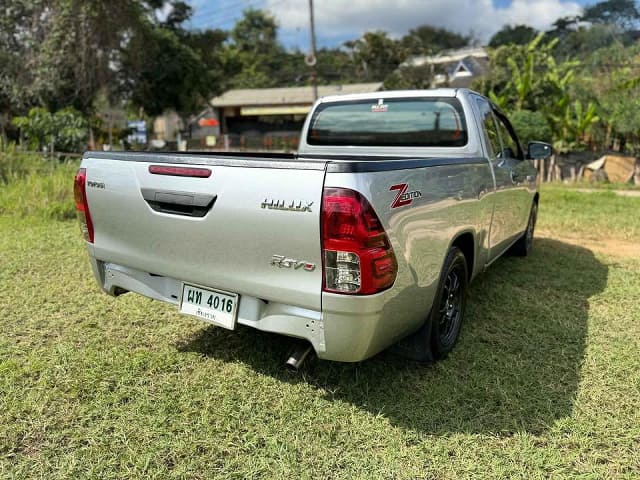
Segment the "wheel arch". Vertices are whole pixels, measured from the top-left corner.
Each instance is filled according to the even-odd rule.
[[[475,271],[476,247],[475,234],[471,231],[467,230],[459,233],[456,235],[451,243],[450,247],[456,247],[460,249],[465,257],[467,264],[467,280],[471,280],[473,278]]]

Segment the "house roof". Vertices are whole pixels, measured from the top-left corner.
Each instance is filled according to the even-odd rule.
[[[420,66],[426,64],[431,64],[435,65],[442,64],[456,63],[464,59],[471,58],[477,58],[484,59],[488,58],[488,55],[484,48],[477,48],[467,48],[456,50],[446,51],[441,54],[432,56],[414,56],[405,61],[403,65],[408,66]]]
[[[449,64],[446,69],[448,75],[455,75],[457,72],[466,70],[470,74],[474,76],[483,75],[488,70],[488,59],[480,57],[476,57],[468,56],[456,63]]]
[[[311,105],[314,101],[313,94],[313,90],[311,86],[305,86],[303,87],[268,88],[260,89],[238,89],[230,90],[210,100],[210,104],[215,107],[248,106],[273,105]],[[381,82],[364,83],[337,85],[330,85],[318,86],[318,97],[343,94],[364,93],[369,93],[377,91],[383,86]]]

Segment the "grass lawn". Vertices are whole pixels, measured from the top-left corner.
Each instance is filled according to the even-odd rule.
[[[543,190],[539,224],[546,236],[536,241],[534,254],[528,259],[503,258],[473,284],[460,342],[446,361],[424,367],[386,353],[361,364],[308,363],[300,374],[290,374],[281,367],[291,341],[245,328],[229,332],[177,314],[174,307],[130,294],[114,299],[99,293],[92,278],[76,222],[3,214],[0,223],[0,477],[9,478],[452,478],[639,478],[640,467],[640,258],[592,251],[573,240],[603,234],[615,241],[636,242],[640,231],[640,199],[616,197],[613,193],[576,193],[555,188]]]
[[[540,207],[541,213],[539,227],[554,236],[559,236],[571,238],[578,240],[605,240],[609,239],[636,243],[640,243],[640,197],[628,197],[617,195],[612,191],[604,190],[591,193],[580,192],[557,185],[543,186],[541,193],[542,200]]]

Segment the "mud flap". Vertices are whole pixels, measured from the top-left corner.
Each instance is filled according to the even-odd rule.
[[[425,363],[433,363],[435,360],[431,347],[432,324],[430,313],[423,325],[415,332],[409,335],[396,343],[389,348],[390,352],[408,359]]]

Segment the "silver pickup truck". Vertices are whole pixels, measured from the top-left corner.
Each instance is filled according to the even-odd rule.
[[[320,359],[349,362],[361,361],[396,343],[406,355],[423,360],[437,360],[452,350],[461,329],[468,283],[507,250],[526,256],[531,249],[539,197],[531,159],[550,156],[550,145],[532,141],[524,152],[507,118],[486,98],[465,88],[419,91],[396,91],[328,97],[318,100],[305,121],[298,154],[182,153],[140,153],[86,152],[75,180],[75,200],[93,272],[103,291],[114,296],[132,292],[177,305],[179,311],[231,330],[239,324],[302,339],[302,346],[288,362],[297,366],[312,348]]]

